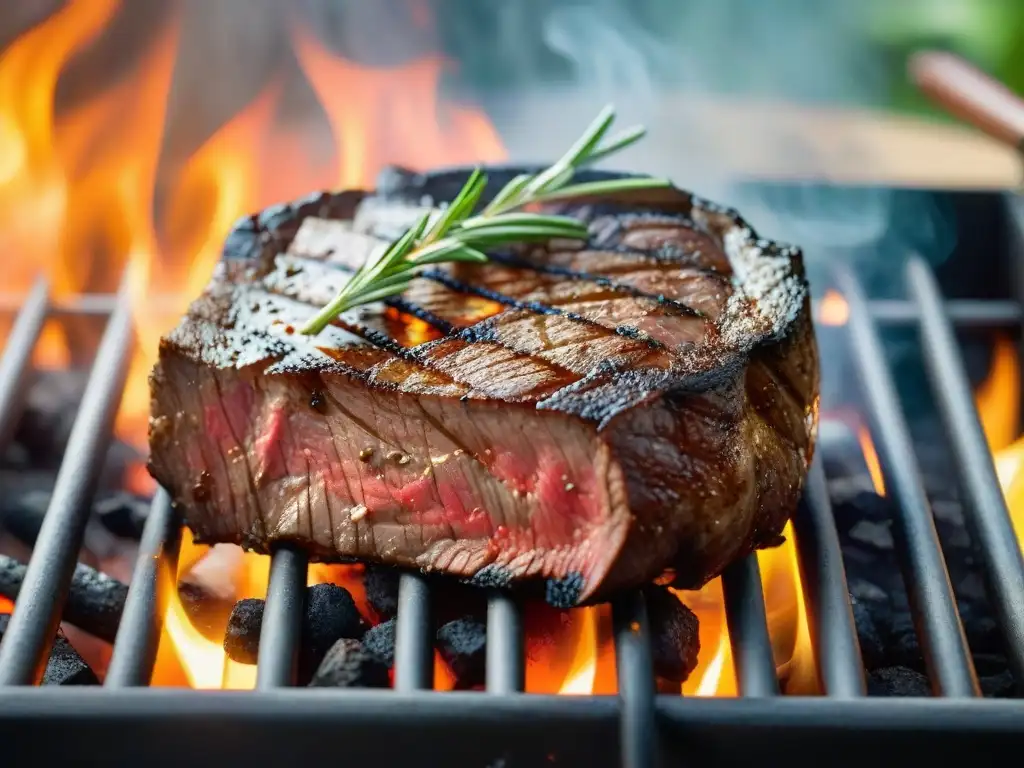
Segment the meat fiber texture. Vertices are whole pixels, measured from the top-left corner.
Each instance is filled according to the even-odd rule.
[[[375,192],[324,193],[241,220],[229,237],[214,276],[177,327],[164,338],[151,380],[150,472],[173,495],[198,542],[233,542],[260,553],[290,541],[321,561],[356,559],[446,573],[483,585],[538,584],[560,605],[578,604],[657,579],[684,588],[697,588],[755,549],[776,545],[802,491],[816,433],[819,373],[801,252],[760,239],[737,214],[674,188],[568,201],[551,209],[586,221],[590,240],[512,247],[491,254],[491,263],[443,266],[422,274],[400,298],[351,310],[314,338],[297,331],[365,259],[373,257],[427,206],[451,199],[467,175],[462,171],[420,175],[393,169]],[[491,170],[490,194],[521,168]]]

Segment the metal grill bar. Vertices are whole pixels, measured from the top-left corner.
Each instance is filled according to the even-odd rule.
[[[512,596],[500,593],[489,595],[487,613],[486,676],[486,690],[490,693],[505,694],[523,691],[525,686],[525,654],[522,619],[519,605]]]
[[[50,503],[36,542],[4,641],[0,646],[0,685],[28,685],[38,680],[54,636],[73,573],[90,511],[90,504],[109,440],[116,411],[124,385],[132,342],[132,321],[127,279],[122,283],[118,304],[107,323],[55,483]]]
[[[618,694],[621,701],[620,723],[621,765],[625,768],[655,768],[658,751],[655,715],[655,685],[650,637],[645,601],[642,592],[638,591],[612,602]]]
[[[1005,300],[952,299],[947,304],[947,313],[954,324],[967,327],[1015,327],[1024,322],[1024,312],[1018,302]],[[116,294],[79,294],[53,300],[48,313],[53,317],[93,315],[105,316],[112,312],[116,301]],[[918,322],[920,312],[912,302],[896,299],[870,299],[868,303],[872,317],[882,325],[912,325]],[[0,312],[17,312],[26,301],[23,295],[0,294]],[[163,307],[168,313],[180,311],[180,297],[164,297],[154,296],[149,301],[157,312]],[[813,310],[816,317],[821,305],[821,299],[813,301]]]
[[[148,685],[152,677],[168,594],[173,588],[181,531],[180,521],[174,512],[169,495],[161,487],[156,494],[144,529],[137,560],[114,645],[112,657],[104,683],[108,688]],[[160,572],[162,568],[168,571],[163,579]]]
[[[756,555],[752,554],[730,566],[724,573],[722,577],[726,616],[739,690],[742,696],[773,696],[779,694],[779,688],[767,623],[760,571]]]
[[[7,340],[3,355],[0,359],[0,446],[6,446],[12,435],[20,413],[20,402],[31,363],[33,351],[46,319],[49,302],[49,282],[44,278],[39,278],[23,303]]]
[[[289,545],[282,545],[275,550],[272,556],[268,588],[259,644],[256,688],[262,690],[294,685],[296,680],[297,664],[304,614],[308,559],[305,553]]]
[[[931,270],[920,257],[912,257],[906,267],[906,277],[910,293],[920,309],[920,331],[925,364],[956,460],[967,502],[964,506],[965,518],[986,570],[988,589],[1006,640],[1006,650],[1019,686],[1024,687],[1024,562],[978,415],[973,405],[973,396],[952,328],[945,313],[943,301]]]
[[[395,645],[394,690],[406,692],[419,689],[431,689],[433,685],[433,625],[428,584],[422,575],[414,573],[403,573],[400,578]]]
[[[952,300],[948,304],[949,317],[952,322],[963,327],[1009,327],[1018,326],[1024,318],[1021,306],[1016,301]],[[867,301],[871,317],[880,324],[897,326],[918,324],[922,315],[920,308],[913,303],[903,300],[876,299]]]
[[[819,679],[824,692],[830,696],[847,698],[865,695],[865,676],[860,648],[850,602],[847,580],[824,472],[819,458],[812,462],[801,503],[793,519],[795,541],[799,557],[801,581],[808,610],[808,618]]]
[[[850,306],[850,317],[847,325],[872,428],[881,457],[886,484],[898,501],[894,532],[909,598],[930,679],[936,693],[946,696],[979,696],[979,688],[920,474],[911,439],[875,323],[868,313],[864,296],[858,280],[848,268],[837,270],[837,282]]]

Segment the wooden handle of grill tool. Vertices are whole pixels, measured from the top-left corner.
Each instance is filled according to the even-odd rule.
[[[946,52],[926,51],[914,55],[908,65],[910,77],[920,90],[949,112],[973,125],[996,139],[1016,147],[1024,147],[1024,100],[999,81],[958,56]]]

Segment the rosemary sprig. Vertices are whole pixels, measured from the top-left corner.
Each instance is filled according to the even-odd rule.
[[[486,249],[519,242],[588,238],[586,225],[571,217],[523,212],[518,210],[528,205],[573,197],[609,194],[626,190],[666,187],[669,180],[656,178],[629,178],[570,184],[577,171],[635,143],[646,134],[642,126],[633,127],[602,143],[615,117],[614,108],[607,106],[568,151],[555,163],[539,173],[518,175],[505,185],[479,214],[473,216],[487,183],[487,177],[478,169],[474,170],[457,196],[446,208],[425,214],[399,238],[389,245],[376,261],[364,263],[334,298],[300,330],[305,334],[316,335],[341,313],[357,306],[385,299],[403,292],[424,266],[452,262],[487,262]]]

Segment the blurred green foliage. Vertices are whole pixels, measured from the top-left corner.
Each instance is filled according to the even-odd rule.
[[[890,73],[890,105],[892,109],[938,114],[906,81],[904,68],[907,57],[916,50],[927,47],[935,47],[956,52],[971,60],[1018,92],[1024,95],[1024,0],[869,0],[865,19],[867,36],[879,47],[879,54],[886,57]]]
[[[906,58],[920,48],[939,48],[958,52],[1024,95],[1024,0],[434,0],[444,50],[458,63],[459,80],[480,92],[572,80],[580,74],[564,41],[574,37],[592,69],[600,59],[623,54],[606,49],[609,37],[617,33],[637,51],[628,60],[642,59],[656,81],[695,83],[717,93],[751,93],[803,100],[842,101],[945,117],[913,89],[906,77]],[[598,19],[613,32],[601,37],[586,28],[588,18]],[[552,35],[553,22],[565,29],[560,35]],[[871,66],[864,66],[864,56],[871,57]]]

